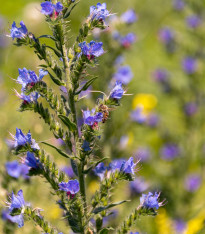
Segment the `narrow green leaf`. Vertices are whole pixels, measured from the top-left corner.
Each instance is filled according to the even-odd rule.
[[[42,143],[48,146],[49,146],[57,151],[58,153],[67,158],[72,158],[72,156],[70,156],[66,153],[60,149],[46,142],[40,142]]]
[[[86,91],[88,88],[98,77],[95,77],[87,81],[81,89],[74,94],[77,95],[80,93],[82,92],[80,91]]]
[[[53,82],[59,86],[65,86],[65,83],[60,80],[59,79],[54,77],[50,72],[48,72]]]
[[[68,8],[63,17],[65,19],[69,17],[72,11],[79,2],[77,2],[77,3],[73,5],[71,9]]]
[[[103,211],[108,209],[122,204],[129,201],[130,200],[125,200],[115,203],[110,204],[106,206],[98,207],[93,210],[93,213],[96,214],[97,214]]]
[[[38,40],[40,38],[46,38],[51,39],[55,41],[56,41],[55,37],[54,37],[51,35],[43,35],[39,37],[38,36]]]
[[[49,48],[54,51],[54,52],[58,57],[62,57],[62,54],[54,48],[50,46],[46,45],[47,48]]]
[[[58,116],[62,121],[68,128],[71,132],[72,130],[72,132],[77,130],[77,127],[75,123],[71,122],[71,121],[67,116],[63,115],[58,115]]]

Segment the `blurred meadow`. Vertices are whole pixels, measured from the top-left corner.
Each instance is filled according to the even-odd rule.
[[[99,60],[99,66],[88,72],[98,76],[97,80],[92,86],[92,90],[109,90],[109,84],[120,65],[114,65],[116,55],[121,55],[121,51],[115,54],[116,42],[113,35],[119,31],[124,35],[130,32],[136,33],[137,40],[131,47],[123,50],[123,65],[129,66],[133,74],[133,78],[126,87],[128,95],[123,98],[121,107],[114,112],[110,111],[110,116],[104,128],[99,145],[99,150],[95,153],[100,157],[105,156],[111,159],[134,157],[136,161],[140,159],[136,180],[129,185],[121,183],[114,192],[116,200],[131,198],[135,201],[121,205],[119,209],[115,211],[109,221],[116,225],[133,209],[133,203],[138,204],[141,193],[151,191],[161,191],[161,196],[167,200],[167,204],[159,209],[159,214],[155,217],[141,218],[134,227],[133,232],[156,234],[164,234],[187,233],[185,234],[205,233],[205,195],[204,177],[205,157],[205,76],[205,2],[201,0],[186,0],[181,8],[175,5],[182,1],[162,0],[126,0],[106,1],[109,10],[119,16],[130,8],[135,9],[138,19],[134,24],[123,27],[114,25],[115,29],[109,35],[105,33],[99,36],[97,32],[89,37],[103,40],[105,53]],[[18,76],[18,68],[26,68],[37,71],[39,60],[30,47],[13,47],[11,38],[5,36],[9,31],[13,21],[19,23],[22,19],[31,33],[37,36],[51,33],[43,19],[44,17],[40,12],[40,1],[26,0],[0,0],[1,4],[0,15],[0,149],[1,161],[0,170],[3,175],[5,171],[5,162],[17,159],[11,153],[8,146],[9,133],[14,133],[17,126],[27,133],[30,128],[33,137],[39,143],[43,141],[62,147],[61,142],[54,139],[48,128],[38,115],[31,112],[17,112],[20,102],[15,95],[14,89],[20,91],[19,85],[14,81]],[[25,192],[25,198],[35,206],[43,209],[47,219],[65,233],[71,233],[63,221],[56,222],[63,215],[48,190],[49,186],[40,178],[34,178],[25,182],[23,178],[17,180],[7,177],[7,186],[9,191],[16,191],[22,187]],[[89,6],[94,5],[99,1],[89,0],[81,0],[79,4],[71,14],[70,35],[70,46],[74,41],[82,22],[89,14]],[[85,98],[79,101],[78,113],[87,106],[91,109],[95,104],[95,100],[99,97],[99,93],[91,93],[89,98]],[[86,178],[90,198],[98,188],[96,181],[100,179],[93,173]],[[30,220],[22,229],[16,228],[14,233],[39,233],[41,229],[35,228]],[[60,168],[70,165],[68,161],[58,157],[56,152],[44,147],[56,161]],[[3,180],[0,176],[0,197],[2,206],[5,196]],[[200,21],[197,26],[190,23],[187,18],[194,15],[200,16]],[[4,225],[0,220],[0,233],[3,233]],[[45,80],[48,84],[52,82],[46,76]],[[195,61],[186,61],[185,58],[191,58]],[[107,42],[110,36],[113,39]]]

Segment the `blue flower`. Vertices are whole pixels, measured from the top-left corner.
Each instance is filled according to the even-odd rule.
[[[108,169],[112,171],[110,172],[114,172],[116,170],[121,170],[121,169],[125,163],[125,160],[123,159],[117,159],[113,161],[109,164],[109,165]]]
[[[91,6],[90,9],[90,16],[92,20],[98,20],[102,21],[100,20],[104,21],[106,17],[110,16],[109,15],[109,11],[106,8],[106,3],[101,4],[99,3],[98,2],[96,6]]]
[[[15,143],[14,141],[14,147],[16,147],[24,145],[28,143],[31,144],[31,137],[30,130],[27,135],[24,135],[21,129],[16,128],[16,136],[15,134],[14,139]]]
[[[137,21],[137,16],[134,10],[132,9],[127,10],[125,13],[124,12],[121,16],[122,23],[123,22],[127,24],[131,24]]]
[[[20,210],[22,212],[22,211],[26,204],[25,203],[23,196],[23,191],[21,190],[19,190],[17,194],[18,195],[14,195],[13,191],[12,193],[11,200],[11,205],[10,203],[9,210],[9,211],[11,215],[12,211],[16,210]],[[13,216],[13,217],[12,221],[16,223],[18,223],[18,227],[20,227],[24,226],[24,222],[23,213],[20,214],[20,215]]]
[[[8,210],[3,210],[1,215],[2,219],[2,220],[7,221],[9,221],[13,223],[15,222],[12,220],[16,220],[15,217],[16,216],[11,216],[9,210],[7,209]]]
[[[125,59],[123,55],[119,55],[116,59],[115,62],[115,66],[117,66],[121,65],[124,61]]]
[[[96,123],[98,123],[102,121],[103,117],[103,113],[99,112],[95,113],[95,109],[92,109],[92,111],[86,110],[88,111],[83,111],[83,114],[84,124],[86,124],[90,126],[92,126]]]
[[[197,15],[192,15],[188,17],[187,17],[186,21],[187,25],[191,28],[197,28],[201,23],[202,22],[200,17]]]
[[[190,75],[196,72],[197,66],[197,61],[192,57],[186,57],[182,62],[182,66],[185,73]]]
[[[157,209],[163,204],[158,202],[158,197],[159,199],[160,194],[155,192],[155,194],[154,194],[150,192],[147,194],[142,194],[141,199],[140,197],[140,202],[141,206],[146,208],[149,209]]]
[[[129,66],[121,66],[123,67],[119,67],[117,71],[114,75],[114,79],[117,81],[119,81],[123,84],[127,85],[132,79],[133,78],[133,74]]]
[[[35,153],[28,152],[27,151],[27,155],[25,159],[25,165],[26,165],[31,168],[36,169],[38,169],[39,168],[41,164],[38,158],[37,160],[34,154]]]
[[[17,178],[19,178],[21,174],[21,168],[19,163],[17,162],[19,161],[13,161],[11,162],[7,162],[5,166],[6,168],[7,173],[12,177]]]
[[[11,31],[10,36],[13,38],[11,39],[18,38],[20,39],[23,38],[27,35],[28,31],[23,21],[21,21],[20,24],[21,27],[17,28],[19,27],[16,27],[16,23],[14,22],[13,21],[12,27],[10,31]]]
[[[135,152],[135,158],[136,158],[141,161],[146,161],[150,159],[151,155],[150,149],[147,147],[142,147],[142,146],[138,148]]]
[[[80,189],[78,180],[74,179],[76,180],[70,180],[70,181],[66,183],[67,182],[63,182],[59,183],[59,190],[64,191],[72,195],[74,195],[79,192]]]
[[[199,189],[200,186],[202,181],[201,176],[198,174],[190,174],[186,177],[185,184],[185,189],[190,192],[194,192]]]
[[[103,181],[104,175],[107,169],[104,164],[103,162],[102,162],[98,164],[93,171],[94,171],[95,174],[100,177],[101,181],[102,179]]]
[[[103,44],[102,42],[98,42],[92,41],[88,44],[84,41],[83,43],[79,43],[79,47],[81,48],[82,54],[86,56],[89,60],[93,59],[93,58],[101,56],[104,52],[103,47],[102,49]]]
[[[174,222],[174,228],[176,233],[184,233],[187,225],[185,221],[184,223],[184,221],[180,219],[176,219]]]
[[[184,9],[185,4],[183,0],[174,0],[173,5],[174,9],[180,11]]]
[[[125,173],[132,174],[134,175],[135,173],[135,167],[137,163],[134,163],[133,158],[134,157],[130,157],[128,160],[129,161],[126,161],[123,165],[120,170],[121,171]]]
[[[138,194],[143,192],[148,189],[149,185],[145,182],[144,178],[141,177],[140,179],[139,177],[137,178],[133,181],[130,182],[130,189],[132,194]]]
[[[191,116],[195,114],[197,112],[198,108],[197,104],[194,102],[190,102],[186,103],[186,104],[184,108],[185,113],[187,116]]]
[[[14,160],[16,161],[7,162],[5,166],[6,168],[6,170],[8,174],[9,175],[14,178],[19,178],[21,176],[26,179],[27,179],[30,177],[27,175],[29,171],[29,168],[26,166],[18,163],[18,161]]]
[[[162,68],[159,68],[155,70],[153,74],[153,76],[155,80],[155,81],[163,83],[167,82],[168,78],[169,78],[169,74],[167,70]]]
[[[63,10],[63,6],[61,2],[57,2],[55,6],[55,9],[57,13],[59,13]]]
[[[159,33],[159,37],[161,41],[165,44],[167,44],[173,41],[174,39],[174,31],[167,27],[165,27],[161,29]]]
[[[41,13],[47,15],[52,15],[54,10],[54,5],[49,1],[48,1],[41,3],[41,5],[42,9],[41,7]]]
[[[42,14],[52,16],[55,10],[57,14],[57,15],[63,10],[63,6],[61,2],[57,2],[56,4],[52,4],[52,2],[48,1],[41,3],[41,12]]]
[[[27,143],[30,144],[32,149],[37,149],[38,151],[39,147],[37,143],[36,143],[34,139],[31,138],[31,134],[30,131],[26,134],[28,135],[24,135],[21,129],[16,128],[16,132],[15,136],[11,136],[14,138],[14,146],[15,148],[19,146],[23,146],[27,144]]]
[[[152,127],[156,127],[158,125],[159,121],[159,116],[155,113],[150,113],[147,118],[147,122],[146,122],[148,126]]]
[[[88,141],[84,140],[82,147],[85,152],[86,150],[86,152],[91,150],[90,145],[90,143]]]
[[[130,44],[133,44],[136,40],[136,35],[133,33],[129,33],[125,36],[120,38],[120,43],[123,47],[128,48],[132,45]]]
[[[110,95],[109,96],[114,99],[118,99],[117,100],[121,99],[124,93],[124,91],[122,87],[122,83],[117,81],[114,88],[112,89]]]
[[[116,170],[120,170],[118,171],[123,172],[129,174],[135,174],[135,167],[137,163],[134,163],[133,161],[133,157],[130,157],[127,161],[123,159],[113,160],[115,161],[111,162],[108,168],[110,170],[113,172]]]
[[[17,91],[15,91],[18,98],[19,97],[22,101],[23,99],[23,103],[25,104],[32,103],[36,103],[38,98],[41,96],[36,92],[33,92],[28,95],[26,95],[22,92],[20,95]]]
[[[147,117],[144,113],[143,111],[143,107],[139,106],[137,106],[137,108],[135,110],[131,112],[130,116],[131,120],[140,124],[144,123],[147,119]]]
[[[180,153],[180,149],[179,148],[176,144],[170,143],[166,144],[160,149],[160,151],[161,156],[164,160],[168,160],[168,161],[172,160],[177,157],[178,157]]]
[[[34,71],[28,70],[25,68],[21,69],[18,69],[19,73],[19,75],[17,79],[17,82],[22,85],[22,88],[25,89],[28,84],[32,86],[36,83],[42,80],[43,77],[48,74],[48,72],[42,69],[39,70],[39,77],[36,75]]]

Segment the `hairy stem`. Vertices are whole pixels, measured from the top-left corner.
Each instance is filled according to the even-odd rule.
[[[62,26],[59,26],[61,31],[61,36],[62,34],[63,38],[60,43],[61,43],[62,49],[63,59],[65,74],[67,87],[68,93],[69,105],[72,115],[72,119],[73,121],[76,125],[77,127],[77,117],[76,112],[75,101],[74,96],[75,98],[74,91],[74,90],[72,82],[70,75],[70,65],[68,59],[68,52],[66,46],[66,38],[65,40],[66,29],[65,22],[62,22]],[[84,168],[84,160],[83,160],[78,163],[78,171],[80,188],[80,192],[84,202],[84,207],[86,210],[86,199],[85,184],[85,180],[83,172]],[[79,152],[78,148],[76,146],[79,141],[79,139],[78,128],[74,133],[74,152],[78,157]]]

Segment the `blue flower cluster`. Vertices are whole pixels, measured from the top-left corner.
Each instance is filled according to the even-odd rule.
[[[140,202],[141,206],[146,208],[149,209],[159,209],[159,207],[163,205],[163,202],[159,202],[158,200],[160,195],[160,193],[156,193],[155,191],[155,194],[154,194],[150,192],[147,194],[142,194],[141,199],[140,197]]]
[[[58,16],[58,14],[63,10],[63,6],[61,2],[57,2],[56,4],[51,3],[53,2],[47,1],[42,3],[41,4],[41,13],[45,15],[47,15],[51,17],[52,17],[54,13],[56,15],[54,16]]]
[[[135,168],[137,164],[138,163],[134,163],[133,158],[134,157],[130,157],[127,161],[123,159],[118,159],[111,162],[107,168],[104,164],[105,163],[99,163],[94,170],[94,173],[98,176],[99,176],[101,180],[104,178],[105,174],[106,171],[114,173],[112,172],[115,172],[117,170],[126,174],[132,174],[134,175],[136,170]]]
[[[14,146],[15,148],[21,146],[26,146],[24,145],[28,144],[30,145],[32,149],[37,150],[39,150],[40,149],[38,145],[35,141],[36,140],[32,139],[30,131],[26,134],[28,135],[24,135],[21,129],[16,128],[16,133],[14,137],[12,134],[12,136],[14,140]]]
[[[19,164],[19,162],[15,160],[15,161],[8,162],[5,164],[6,170],[9,176],[10,176],[17,179],[18,178],[21,176],[25,179],[27,179],[30,177],[27,175],[29,171],[29,167],[27,165],[23,164]]]
[[[138,18],[134,10],[132,9],[130,9],[128,10],[122,14],[120,20],[121,18],[121,21],[127,24],[131,24],[137,21]]]
[[[89,43],[87,44],[84,40],[84,42],[79,44],[79,46],[81,49],[82,54],[86,56],[89,60],[94,59],[96,57],[97,57],[101,56],[104,52],[103,47],[102,49],[103,44],[102,42],[98,42],[92,41]]]
[[[127,35],[120,37],[120,43],[123,47],[128,48],[134,43],[137,39],[136,35],[133,33],[128,33]]]
[[[10,31],[10,35],[12,38],[12,39],[16,38],[20,39],[25,38],[28,32],[28,31],[23,21],[21,21],[20,24],[21,27],[17,28],[19,27],[17,27],[15,22],[13,22],[12,27]]]
[[[23,210],[26,205],[25,200],[24,202],[23,191],[21,190],[19,190],[17,194],[18,195],[14,195],[13,191],[12,194],[11,199],[11,203],[9,203],[9,211],[10,215],[13,211],[19,210],[21,214],[13,216],[12,217],[11,221],[17,223],[18,225],[18,227],[22,227],[24,225],[24,221]]]
[[[37,102],[37,99],[41,96],[36,92],[32,92],[32,93],[28,95],[24,94],[25,89],[29,87],[31,87],[35,84],[42,80],[43,77],[48,74],[48,72],[42,69],[39,70],[39,77],[36,75],[34,71],[28,70],[25,68],[21,69],[19,69],[19,75],[17,79],[17,83],[21,84],[22,86],[22,92],[20,95],[17,91],[16,93],[18,97],[22,100],[23,100],[23,103],[26,104],[33,102]]]
[[[117,71],[114,75],[113,78],[117,81],[121,82],[122,84],[126,85],[132,80],[133,76],[133,74],[129,66],[122,66],[120,67],[119,67]]]
[[[78,180],[74,179],[76,180],[70,180],[66,183],[67,182],[63,182],[59,183],[59,190],[67,192],[67,195],[71,197],[72,199],[75,195],[75,194],[79,192],[80,188]]]
[[[32,86],[38,82],[41,81],[44,76],[48,74],[48,72],[42,69],[39,70],[39,76],[36,75],[34,71],[28,70],[25,68],[17,70],[19,71],[19,75],[17,79],[17,82],[22,85],[22,89],[25,89],[28,85],[31,86]]]
[[[106,8],[106,3],[100,4],[102,3],[97,3],[97,5],[95,6],[91,6],[90,9],[90,14],[91,20],[94,20],[103,21],[110,15],[108,10]]]
[[[111,91],[109,96],[110,98],[118,100],[122,98],[122,97],[125,92],[122,86],[122,83],[119,81],[117,81],[114,87]]]
[[[97,124],[102,121],[103,117],[103,114],[100,112],[96,112],[95,109],[90,110],[92,111],[86,110],[88,111],[83,111],[83,114],[84,124],[91,126],[94,126],[92,125]]]

